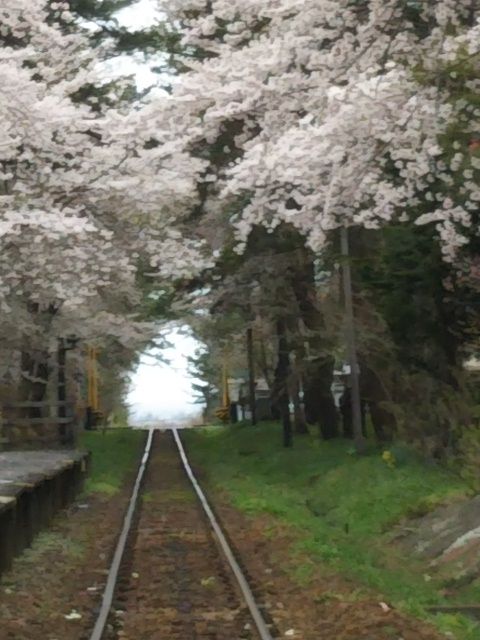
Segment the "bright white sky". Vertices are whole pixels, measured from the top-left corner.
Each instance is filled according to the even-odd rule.
[[[165,336],[167,341],[172,344],[172,348],[162,351],[162,357],[169,361],[168,364],[161,364],[147,354],[143,355],[139,366],[132,378],[131,390],[128,397],[133,422],[141,423],[145,419],[155,418],[160,420],[177,419],[199,414],[202,408],[197,404],[193,404],[192,380],[187,371],[187,357],[193,355],[198,344],[192,337],[186,336],[177,330],[173,330]],[[155,10],[152,0],[141,0],[135,5],[116,14],[120,24],[138,29],[151,25],[155,20]],[[149,64],[140,56],[135,60],[123,55],[120,61],[116,61],[114,71],[118,72],[119,65],[122,73],[132,73],[136,75],[138,88],[142,89],[156,84],[159,78],[149,70]]]
[[[176,329],[166,335],[166,339],[172,344],[172,348],[162,350],[161,355],[169,361],[165,364],[159,363],[147,353],[143,356],[140,364],[132,379],[131,391],[128,398],[128,402],[131,408],[131,415],[134,422],[141,422],[147,418],[156,418],[162,420],[198,415],[201,411],[201,407],[197,404],[193,404],[192,381],[187,371],[187,357],[193,355],[198,344],[192,337],[183,335]]]
[[[116,16],[121,26],[139,29],[152,25],[155,21],[158,13],[155,9],[153,0],[140,0],[138,3],[117,13]],[[159,78],[158,74],[150,72],[150,65],[144,61],[143,57],[140,53],[138,56],[121,56],[121,68],[123,74],[136,74],[137,85],[140,90],[149,87],[158,83]],[[116,61],[115,67],[119,67]]]
[[[155,9],[155,3],[151,0],[138,0],[140,1],[128,8],[121,10],[116,16],[120,23],[120,24],[137,29],[150,26],[155,20],[155,16],[159,14]]]

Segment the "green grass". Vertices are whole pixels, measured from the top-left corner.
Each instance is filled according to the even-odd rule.
[[[116,494],[120,489],[127,475],[137,467],[145,436],[145,432],[126,429],[119,430],[82,432],[79,445],[92,452],[91,469],[85,485],[85,493],[101,493],[111,496]]]
[[[388,466],[377,449],[362,457],[354,456],[349,441],[322,442],[313,437],[298,437],[292,450],[281,448],[280,426],[273,424],[263,424],[256,428],[242,426],[216,427],[186,432],[184,437],[193,461],[207,472],[210,483],[226,492],[235,506],[248,513],[267,513],[290,527],[294,539],[290,551],[298,566],[293,577],[303,584],[318,566],[353,578],[363,592],[373,591],[380,597],[413,614],[426,617],[424,606],[445,602],[440,592],[442,585],[427,575],[425,567],[388,542],[392,525],[407,515],[424,513],[438,504],[468,492],[468,487],[462,480],[441,467],[427,464],[406,448],[398,447],[392,449],[397,462],[394,468]],[[479,626],[461,617],[435,616],[435,623],[445,631],[449,630],[463,640],[474,640],[479,638]]]
[[[22,554],[16,561],[18,565],[32,565],[34,566],[40,562],[43,555],[51,553],[55,554],[56,558],[66,562],[68,558],[77,559],[83,557],[84,549],[82,544],[54,531],[43,531],[38,534],[33,545],[24,550]]]

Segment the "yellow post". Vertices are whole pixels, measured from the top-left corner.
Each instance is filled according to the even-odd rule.
[[[87,374],[88,396],[88,405],[94,412],[98,411],[99,407],[98,380],[98,373],[97,362],[98,350],[94,347],[88,346],[87,351]]]

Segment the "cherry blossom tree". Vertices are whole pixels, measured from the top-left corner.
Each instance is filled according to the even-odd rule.
[[[113,339],[130,352],[142,347],[156,332],[154,324],[138,319],[141,300],[137,279],[141,270],[151,270],[159,279],[190,273],[198,268],[198,243],[194,238],[183,242],[179,231],[170,224],[178,208],[192,206],[196,197],[196,174],[202,162],[192,162],[184,150],[178,132],[159,124],[160,114],[153,118],[151,104],[130,105],[110,99],[119,105],[114,108],[96,103],[92,94],[87,102],[80,99],[83,87],[102,84],[97,51],[91,48],[86,34],[75,27],[67,2],[50,3],[37,1],[4,3],[0,12],[0,74],[3,88],[0,105],[3,126],[0,135],[0,307],[3,319],[0,340],[5,350],[38,352],[42,360],[54,351],[56,339],[72,335],[94,344]],[[25,378],[35,378],[33,371],[23,371]],[[19,359],[9,357],[9,367]]]
[[[239,242],[244,244],[252,225],[263,223],[273,228],[283,220],[296,225],[316,250],[322,248],[331,230],[343,223],[374,228],[413,214],[420,200],[432,203],[429,213],[417,218],[416,224],[435,223],[447,258],[451,259],[464,243],[479,194],[475,182],[477,158],[473,156],[467,168],[463,161],[468,151],[464,141],[457,142],[457,151],[452,158],[445,140],[451,128],[461,121],[464,135],[475,136],[478,116],[459,94],[458,71],[467,60],[474,67],[478,58],[478,8],[470,0],[421,3],[405,0],[344,2],[279,0],[272,2],[159,2],[173,20],[183,20],[185,46],[201,47],[208,54],[205,60],[190,63],[191,72],[184,75],[174,91],[180,106],[201,115],[206,144],[216,143],[232,122],[241,123],[241,130],[232,141],[231,155],[240,155],[221,174],[216,192],[224,208],[227,202],[239,213],[234,223]],[[467,171],[463,193],[451,193],[456,174]],[[467,86],[473,91],[478,81],[473,72]]]
[[[144,345],[157,329],[138,313],[142,307],[141,277],[162,283],[189,280],[223,264],[232,246],[240,254],[247,250],[253,229],[266,228],[275,244],[275,229],[295,229],[311,264],[335,243],[339,226],[376,231],[394,225],[431,228],[446,261],[467,271],[478,231],[479,172],[480,168],[478,90],[479,39],[478,10],[473,1],[359,0],[158,0],[158,7],[172,26],[161,25],[162,42],[173,41],[176,55],[171,91],[125,101],[125,84],[105,82],[98,63],[115,50],[101,25],[96,48],[67,1],[5,0],[0,11],[0,74],[3,90],[0,99],[0,305],[3,319],[0,342],[7,349],[52,350],[55,340],[70,335],[99,344],[113,340],[132,352]]]
[[[158,3],[171,20],[172,29],[183,32],[184,72],[174,84],[172,94],[181,123],[189,123],[190,139],[187,143],[192,158],[207,158],[208,164],[198,185],[202,205],[195,213],[195,223],[219,253],[235,239],[237,252],[245,252],[253,229],[261,225],[272,231],[284,224],[293,225],[316,255],[325,255],[325,247],[336,242],[338,228],[345,225],[363,238],[362,229],[373,232],[401,224],[413,232],[423,225],[430,231],[418,235],[437,243],[452,271],[474,258],[478,230],[478,99],[478,7],[472,0],[419,3],[414,0],[313,1],[284,0],[235,2],[178,0]]]

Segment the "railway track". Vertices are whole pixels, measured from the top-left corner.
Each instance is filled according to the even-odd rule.
[[[149,432],[147,443],[105,588],[102,604],[90,640],[272,640],[271,630],[240,566],[190,466],[178,432],[174,430],[167,432]]]

